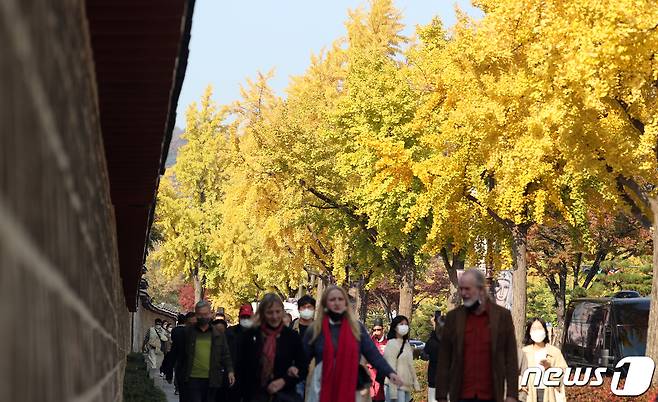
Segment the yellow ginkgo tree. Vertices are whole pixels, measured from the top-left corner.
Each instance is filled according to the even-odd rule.
[[[160,182],[155,224],[160,232],[163,240],[152,257],[158,260],[162,265],[163,270],[173,277],[181,273],[194,284],[196,302],[204,297],[204,287],[208,276],[218,271],[221,256],[213,250],[213,235],[222,218],[219,208],[223,200],[222,183],[225,178],[225,168],[228,162],[225,151],[227,140],[227,128],[223,123],[225,113],[218,109],[211,98],[212,90],[208,88],[201,100],[200,109],[193,103],[187,111],[187,125],[182,138],[188,141],[179,150],[176,164],[169,170]]]

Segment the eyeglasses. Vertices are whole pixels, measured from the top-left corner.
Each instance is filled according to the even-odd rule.
[[[373,328],[373,331],[381,331],[384,329],[382,328]]]

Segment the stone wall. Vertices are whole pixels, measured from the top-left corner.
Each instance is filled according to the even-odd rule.
[[[93,67],[83,0],[1,0],[0,5],[0,165],[0,316],[3,320],[0,332],[0,401],[121,401],[124,360],[130,346],[130,317],[126,309],[119,275],[113,211],[110,201],[106,167],[96,100]]]

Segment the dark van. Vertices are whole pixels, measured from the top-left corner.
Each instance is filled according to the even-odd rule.
[[[583,298],[573,299],[569,305],[566,315],[562,352],[569,366],[602,367],[614,368],[617,362],[627,356],[644,356],[646,347],[648,322],[650,306],[650,298],[644,297],[631,297],[625,294],[624,298],[615,297],[599,298]]]

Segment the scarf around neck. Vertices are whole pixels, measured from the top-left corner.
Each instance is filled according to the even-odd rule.
[[[276,354],[276,341],[283,328],[283,324],[281,324],[276,328],[272,328],[264,322],[260,327],[260,329],[264,336],[263,347],[263,351],[261,361],[261,385],[266,386],[269,382],[273,374],[274,362]]]
[[[354,401],[357,383],[359,350],[358,342],[353,335],[349,321],[343,316],[340,326],[337,351],[335,350],[330,329],[329,318],[325,316],[322,325],[322,331],[324,338],[324,344],[322,364],[322,380],[320,396],[320,402],[341,402]]]

